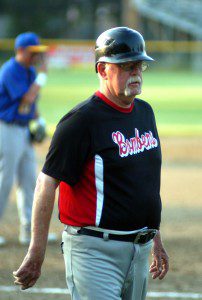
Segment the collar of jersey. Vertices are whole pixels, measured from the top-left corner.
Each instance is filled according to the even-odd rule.
[[[13,61],[19,70],[20,71],[25,70],[23,71],[27,71],[28,69],[28,71],[32,69],[35,69],[33,68],[35,67],[31,66],[27,68],[18,62],[15,58],[16,57],[12,57],[11,60],[13,60]]]
[[[126,113],[130,113],[133,109],[134,105],[134,101],[129,108],[124,108],[119,106],[110,100],[103,94],[98,90],[99,91],[96,91],[95,95],[99,97],[101,99],[107,104],[113,108],[121,112]]]

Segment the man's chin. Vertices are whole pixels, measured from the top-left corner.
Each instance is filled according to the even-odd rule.
[[[126,88],[124,92],[124,94],[126,97],[130,96],[134,96],[135,97],[137,95],[141,94],[141,89],[135,90],[137,89],[130,89]]]

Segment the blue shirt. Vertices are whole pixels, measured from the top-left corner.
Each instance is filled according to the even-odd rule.
[[[26,68],[17,62],[13,56],[11,59],[4,63],[0,70],[0,119],[8,123],[18,122],[24,125],[28,124],[29,120],[33,119],[35,114],[35,103],[31,105],[31,110],[27,113],[20,113],[18,110],[21,103],[21,99],[28,90],[33,83],[36,77],[36,70],[32,67]]]

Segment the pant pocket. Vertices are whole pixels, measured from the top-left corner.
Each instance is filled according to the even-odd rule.
[[[64,242],[61,242],[60,247],[61,245],[61,253],[64,254],[63,248]]]
[[[66,281],[68,288],[70,292],[71,297],[73,296],[74,288],[74,284],[72,268],[72,236],[66,233],[68,232],[64,231],[62,235],[62,239],[61,248],[62,248],[65,265]]]

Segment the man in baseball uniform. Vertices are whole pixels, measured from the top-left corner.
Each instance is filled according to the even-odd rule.
[[[34,32],[26,32],[17,36],[15,40],[15,57],[10,58],[7,62],[4,63],[0,70],[0,219],[2,216],[7,205],[9,194],[16,178],[17,184],[17,203],[20,221],[20,231],[19,240],[21,244],[29,244],[30,240],[31,216],[33,197],[36,179],[36,164],[35,155],[32,143],[30,141],[30,135],[28,126],[30,121],[38,117],[37,106],[37,100],[41,87],[45,85],[47,77],[47,68],[45,56],[47,50],[47,46],[41,45],[39,38]],[[4,237],[0,235],[0,245],[4,245],[6,241]],[[35,65],[38,65],[38,74],[36,74]]]
[[[163,279],[169,268],[168,257],[162,243],[160,235],[161,206],[160,189],[161,154],[160,143],[155,121],[154,114],[150,105],[136,96],[141,93],[142,83],[142,73],[147,67],[147,63],[154,60],[146,54],[144,39],[140,33],[127,27],[117,27],[106,31],[98,37],[95,48],[96,58],[95,66],[100,82],[100,88],[96,93],[65,115],[59,123],[52,140],[46,161],[37,181],[34,203],[31,245],[25,258],[19,269],[14,273],[15,283],[26,289],[34,285],[39,276],[45,253],[47,236],[55,195],[55,190],[59,185],[59,215],[61,222],[66,225],[63,233],[62,246],[66,269],[66,280],[72,299],[77,300],[116,300],[125,299],[144,300],[146,296],[148,271],[148,258],[152,246],[153,261],[150,268],[153,278]]]

